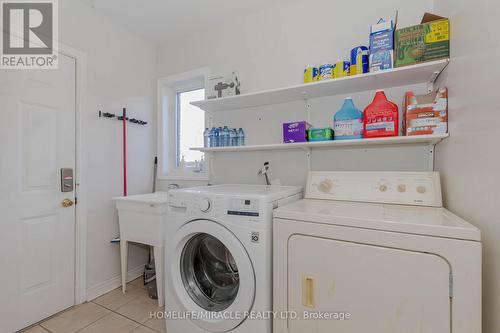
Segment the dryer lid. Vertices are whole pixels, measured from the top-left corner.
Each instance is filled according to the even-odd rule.
[[[477,241],[481,240],[479,229],[444,208],[428,207],[419,207],[403,205],[393,205],[351,202],[305,199],[280,207],[274,211],[274,217],[284,219],[343,226],[388,231],[432,236]]]

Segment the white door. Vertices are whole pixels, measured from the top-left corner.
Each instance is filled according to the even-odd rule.
[[[75,206],[63,207],[62,203],[65,198],[69,204],[75,200],[75,191],[62,193],[60,172],[61,168],[75,168],[75,60],[60,54],[59,59],[59,70],[0,70],[0,255],[0,333],[11,333],[44,318],[74,305]]]
[[[167,262],[167,294],[173,297],[166,305],[167,311],[183,311],[207,314],[211,312],[217,314],[212,318],[196,318],[191,321],[205,332],[227,332],[241,324],[246,319],[243,315],[251,310],[255,295],[255,275],[251,261],[245,249],[236,236],[223,226],[215,222],[207,220],[197,220],[188,223],[178,230],[171,244],[174,249],[170,248],[166,250]],[[175,320],[167,323],[167,329],[180,332],[188,332],[186,324]],[[222,313],[233,314],[232,317],[222,317]]]
[[[297,235],[290,237],[288,259],[289,266],[288,279],[289,310],[300,314],[319,312],[327,313],[333,317],[328,319],[306,320],[288,320],[289,333],[328,333],[332,332],[355,333],[365,332],[378,333],[450,333],[450,306],[449,281],[450,267],[444,259],[436,255],[320,238]],[[350,313],[350,320],[339,320],[346,313]]]

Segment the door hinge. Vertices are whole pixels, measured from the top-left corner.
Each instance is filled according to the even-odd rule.
[[[449,297],[452,298],[453,298],[453,276],[451,272],[449,275]]]

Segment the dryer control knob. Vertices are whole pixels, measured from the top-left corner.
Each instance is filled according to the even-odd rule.
[[[211,204],[210,200],[206,199],[202,199],[199,204],[199,208],[202,212],[206,212],[210,211],[211,208]]]
[[[333,187],[333,181],[329,179],[326,179],[320,182],[318,187],[319,191],[324,192],[322,193],[327,193],[331,192],[331,191]]]
[[[424,194],[427,190],[425,186],[423,185],[421,185],[417,187],[417,192],[420,194]]]

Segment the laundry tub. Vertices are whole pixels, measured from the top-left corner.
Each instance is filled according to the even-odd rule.
[[[122,291],[126,292],[128,255],[128,243],[131,242],[145,244],[153,247],[156,272],[156,281],[158,297],[158,303],[160,307],[164,305],[164,243],[165,239],[164,228],[166,221],[168,195],[167,192],[154,192],[156,193],[113,198],[115,202],[119,217],[120,239]]]

